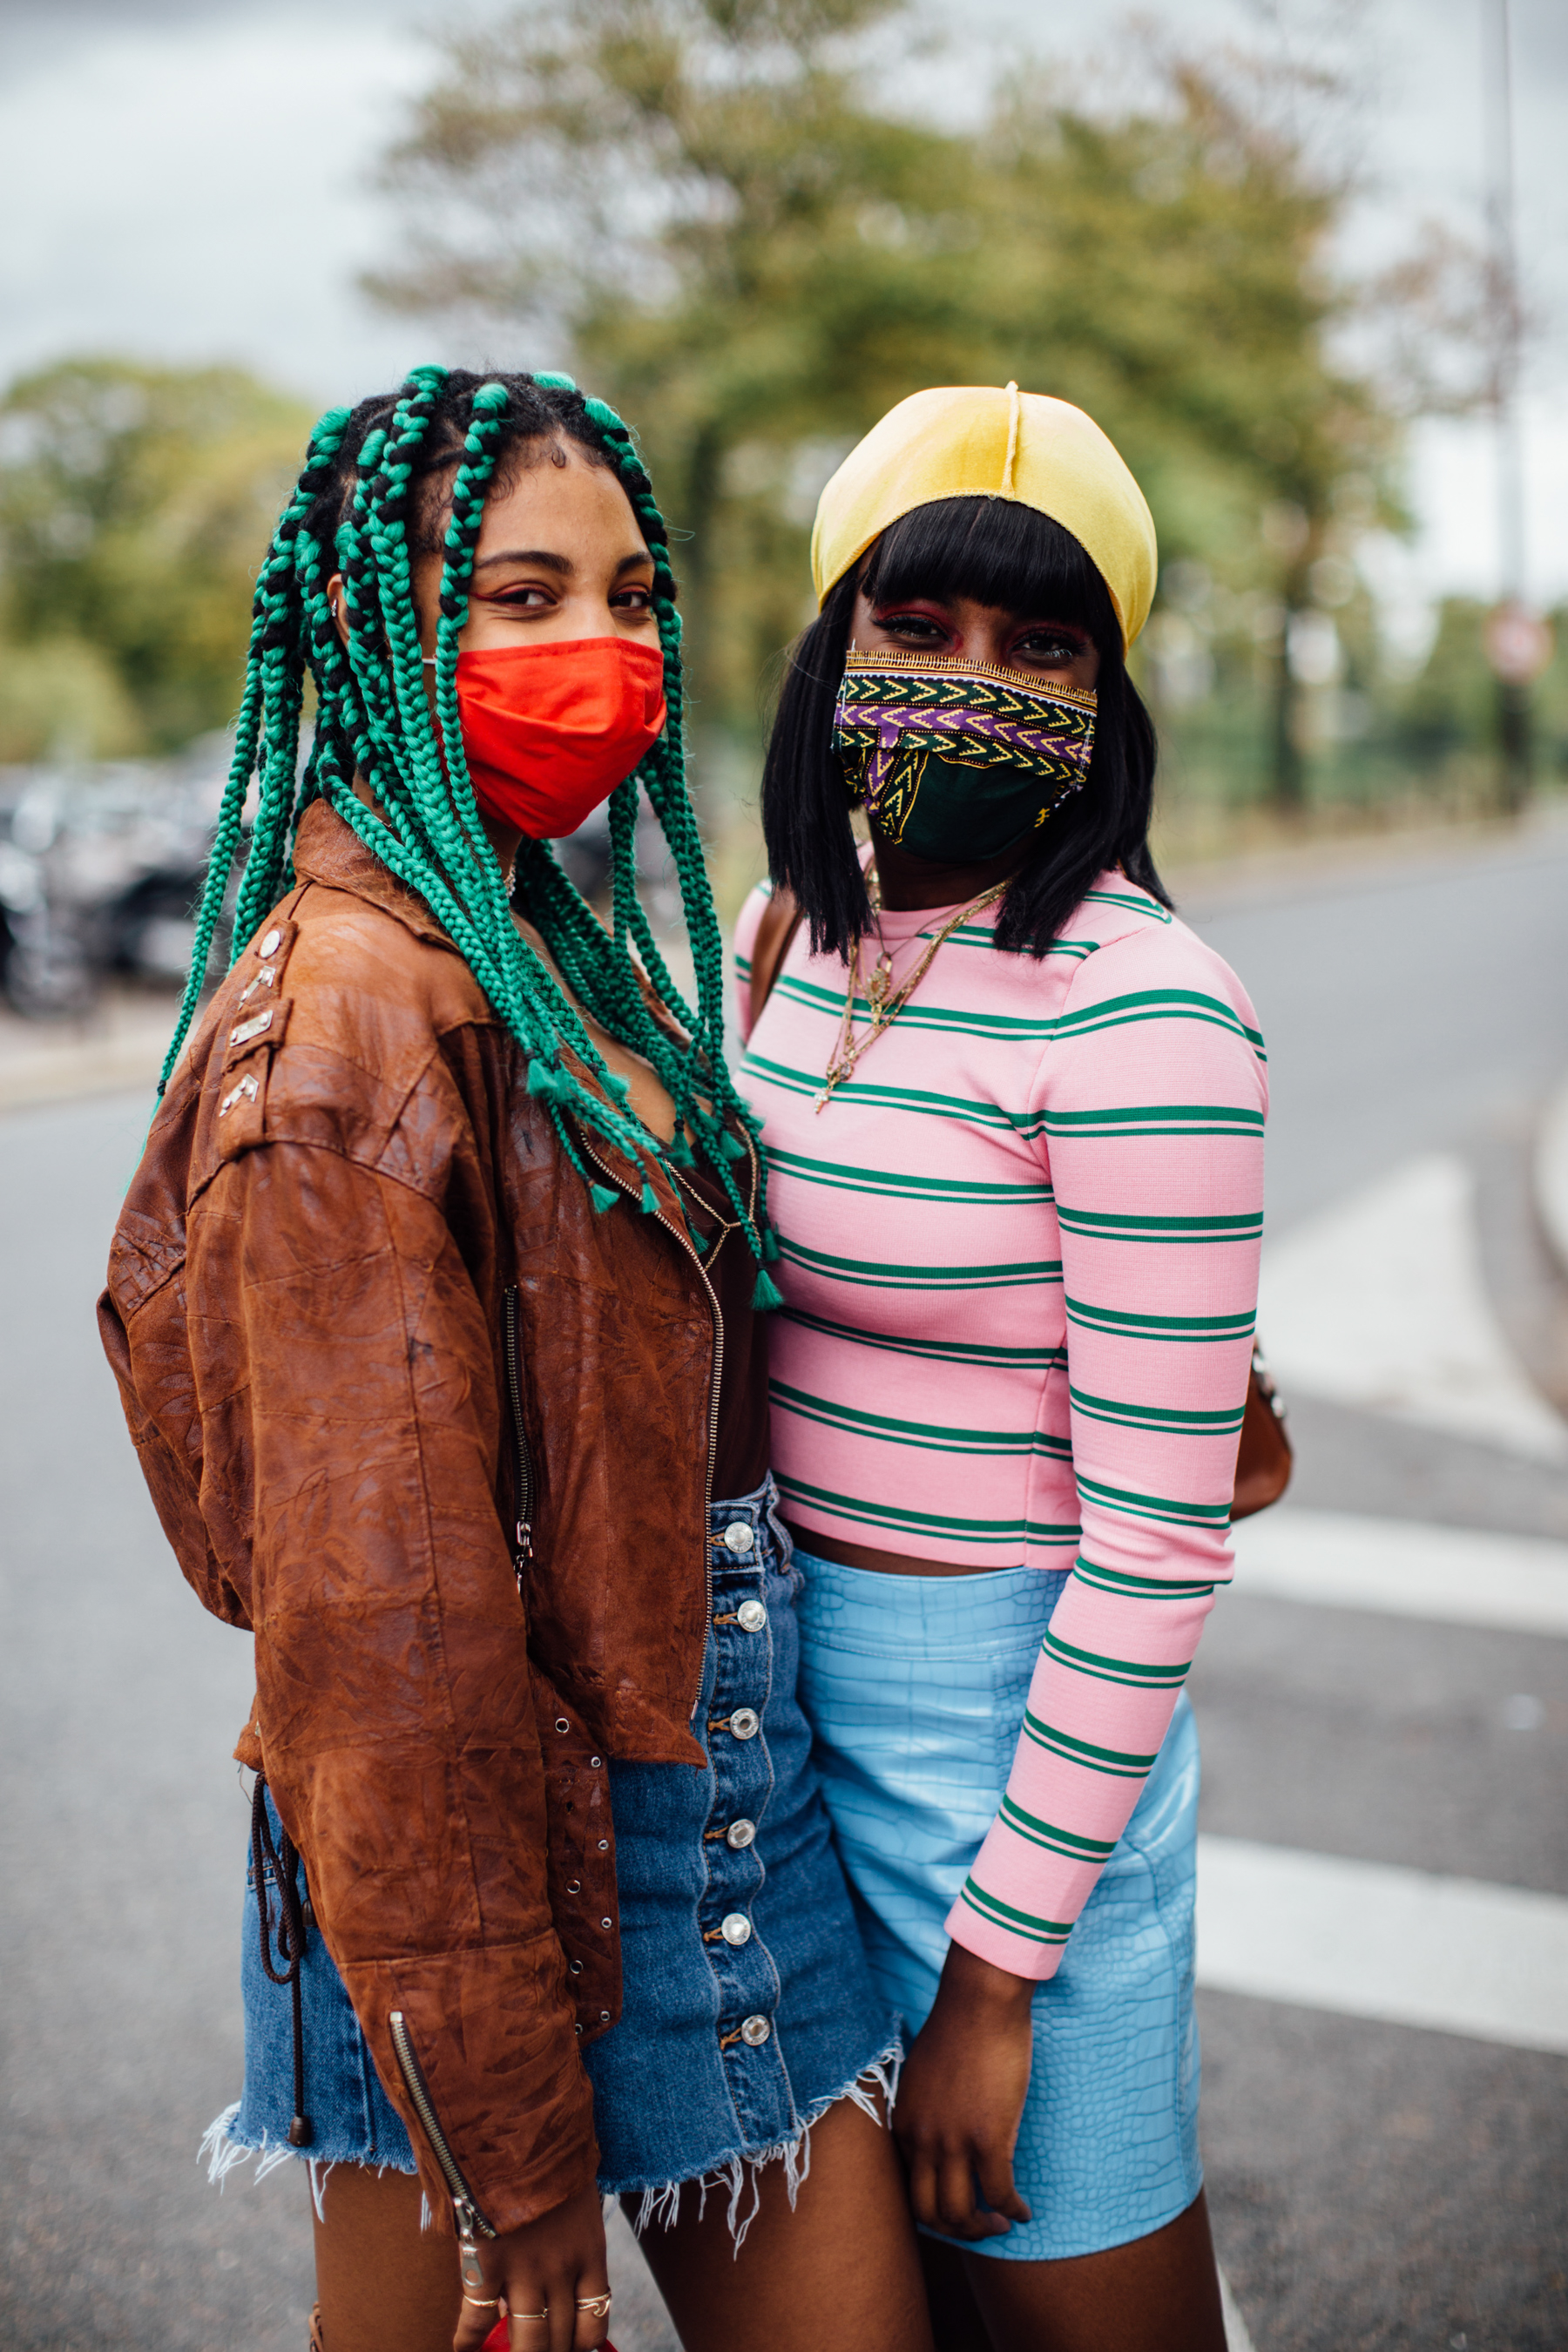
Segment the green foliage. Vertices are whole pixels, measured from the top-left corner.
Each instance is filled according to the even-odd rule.
[[[49,755],[77,761],[110,758],[142,751],[146,742],[141,717],[114,667],[92,646],[72,635],[39,639],[20,646],[0,641],[0,762],[27,762]]]
[[[747,6],[680,0],[568,0],[563,7],[522,7],[486,35],[447,42],[451,77],[431,93],[393,168],[420,219],[426,194],[459,201],[456,231],[375,291],[422,310],[465,299],[499,316],[563,313],[584,370],[634,409],[673,515],[691,537],[682,549],[683,587],[700,613],[699,675],[707,688],[724,676],[732,705],[755,651],[749,628],[710,625],[742,568],[752,605],[781,525],[795,579],[762,594],[755,620],[772,644],[793,633],[800,601],[801,512],[808,519],[815,478],[782,513],[767,469],[786,474],[802,438],[847,440],[952,352],[949,297],[917,256],[890,253],[876,225],[889,206],[963,214],[969,158],[964,145],[868,111],[837,53],[847,34],[863,34],[894,12],[886,0],[763,0]],[[730,462],[760,445],[760,466]]]
[[[1485,758],[1496,759],[1499,689],[1484,653],[1488,608],[1473,600],[1449,597],[1437,605],[1436,631],[1427,658],[1416,674],[1386,696],[1382,731],[1392,748],[1412,761],[1437,770],[1446,765],[1460,772]],[[1532,687],[1531,724],[1532,763],[1538,782],[1560,782],[1568,768],[1568,643],[1564,637],[1564,614],[1552,616],[1552,656]]]
[[[1327,337],[1351,307],[1322,265],[1326,239],[1337,224],[1346,193],[1310,169],[1300,146],[1192,64],[1168,67],[1161,108],[1107,122],[1068,110],[1026,85],[1002,111],[990,157],[994,232],[987,247],[1004,265],[980,303],[998,320],[999,347],[1096,415],[1122,448],[1156,510],[1164,564],[1196,556],[1237,583],[1280,575],[1259,520],[1268,505],[1291,502],[1308,525],[1289,562],[1309,564],[1346,474],[1374,476],[1393,447],[1394,425],[1369,384],[1331,363]]]
[[[7,684],[0,692],[0,753],[21,758],[59,749],[103,752],[171,747],[230,719],[247,640],[257,556],[298,467],[310,413],[237,368],[163,369],[110,357],[68,360],[16,382],[0,400],[0,631]]]
[[[1485,658],[1483,636],[1485,609],[1470,600],[1448,598],[1439,605],[1436,635],[1426,664],[1397,700],[1394,723],[1415,755],[1435,763],[1483,741],[1490,726],[1497,698],[1497,688]]]
[[[1497,815],[1509,806],[1500,765],[1500,690],[1484,655],[1487,607],[1470,599],[1445,598],[1433,613],[1431,639],[1424,647],[1388,644],[1369,593],[1331,582],[1332,615],[1315,606],[1305,616],[1320,630],[1331,616],[1337,641],[1327,641],[1333,660],[1316,679],[1298,679],[1295,704],[1300,791],[1293,816],[1311,827]],[[1267,610],[1226,598],[1211,583],[1200,599],[1190,577],[1180,583],[1190,607],[1179,615],[1167,611],[1143,652],[1141,678],[1159,714],[1164,789],[1161,829],[1162,854],[1176,862],[1271,837],[1261,803],[1275,718],[1274,625]],[[1568,648],[1559,614],[1552,658],[1530,695],[1531,763],[1536,789],[1560,790],[1568,775]],[[1251,642],[1247,619],[1260,623],[1266,642]],[[1183,670],[1195,662],[1203,675],[1183,681]]]
[[[1151,497],[1166,558],[1200,560],[1231,595],[1267,594],[1282,614],[1309,602],[1310,568],[1346,535],[1342,486],[1353,477],[1365,521],[1400,519],[1389,481],[1398,427],[1391,402],[1329,355],[1348,303],[1324,259],[1349,191],[1311,161],[1275,89],[1174,58],[1142,57],[1146,99],[1107,108],[1072,100],[1058,70],[1020,69],[973,135],[890,111],[879,97],[910,22],[896,0],[531,0],[481,35],[445,40],[446,68],[387,166],[416,238],[410,266],[374,284],[382,299],[427,310],[461,303],[495,317],[549,316],[563,325],[585,369],[635,411],[689,541],[681,562],[709,718],[745,725],[759,670],[805,616],[805,537],[817,488],[844,450],[898,398],[925,383],[1017,381],[1084,404],[1121,445]],[[1289,712],[1277,729],[1286,785],[1294,757]],[[1277,628],[1274,672],[1282,701],[1292,692]]]

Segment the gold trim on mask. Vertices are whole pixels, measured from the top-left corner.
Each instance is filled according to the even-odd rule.
[[[899,649],[863,652],[852,646],[846,656],[846,672],[866,673],[889,668],[1000,681],[1016,688],[1072,702],[1097,711],[1098,692],[1055,682],[1039,676],[958,656],[935,656]]]

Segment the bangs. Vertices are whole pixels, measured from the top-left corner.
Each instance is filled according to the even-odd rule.
[[[1080,542],[1056,520],[1016,500],[973,495],[953,497],[920,506],[888,527],[871,550],[860,583],[869,599],[884,604],[916,595],[941,600],[962,597],[1029,619],[1061,621],[1086,628],[1102,652],[1121,650],[1121,633],[1109,589]]]

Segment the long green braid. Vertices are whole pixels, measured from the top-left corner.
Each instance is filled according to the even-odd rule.
[[[376,856],[431,908],[527,1056],[527,1081],[601,1212],[624,1196],[590,1178],[581,1146],[591,1132],[643,1168],[642,1210],[658,1207],[648,1176],[657,1162],[691,1165],[690,1130],[721,1179],[757,1263],[756,1306],[782,1303],[765,1266],[779,1255],[760,1191],[754,1214],[736,1172],[748,1155],[733,1128],[758,1129],[730,1077],[722,1045],[722,944],[685,776],[679,622],[665,526],[630,433],[616,414],[559,374],[480,379],[428,366],[413,371],[397,395],[329,412],[319,422],[257,583],[246,680],[232,762],[198,915],[192,968],[158,1091],[163,1094],[200,1001],[213,938],[242,844],[244,811],[254,778],[258,798],[233,916],[236,957],[292,883],[292,837],[305,806],[323,796]],[[604,1027],[650,1062],[677,1108],[675,1140],[665,1146],[633,1115],[625,1081],[609,1071],[574,1005],[514,924],[504,875],[479,817],[462,742],[457,687],[458,646],[488,487],[512,448],[550,439],[574,441],[616,471],[654,560],[653,603],[664,659],[667,726],[658,743],[610,799],[612,922],[606,930],[544,842],[523,840],[516,867],[520,893],[573,993]],[[671,977],[636,887],[636,831],[641,793],[659,823],[678,875],[697,982],[694,1007]],[[442,466],[454,466],[440,583],[432,694],[428,694],[413,583],[410,530],[417,485]],[[307,672],[318,697],[314,740],[301,774],[300,730]],[[345,648],[326,598],[326,583],[341,572],[350,630]],[[605,1091],[584,1086],[564,1058],[570,1051]],[[356,773],[370,786],[380,814],[354,791]]]

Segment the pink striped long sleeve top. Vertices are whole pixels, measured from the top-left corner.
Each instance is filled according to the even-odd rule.
[[[994,909],[966,921],[942,947],[912,1000],[820,1112],[816,1107],[842,1014],[847,971],[797,935],[754,1030],[750,1025],[749,957],[767,891],[749,899],[736,932],[744,1088],[763,1120],[785,1307],[771,1333],[773,1465],[789,1518],[803,1531],[978,1569],[1026,1566],[1070,1571],[1042,1647],[1003,1805],[946,1924],[955,1940],[1015,1974],[1047,1978],[1136,1801],[1167,1727],[1216,1585],[1230,1576],[1229,1507],[1252,1340],[1261,1227],[1266,1062],[1251,1003],[1224,961],[1146,894],[1113,873],[1100,877],[1045,959],[994,950]],[[882,915],[896,988],[952,909]]]

